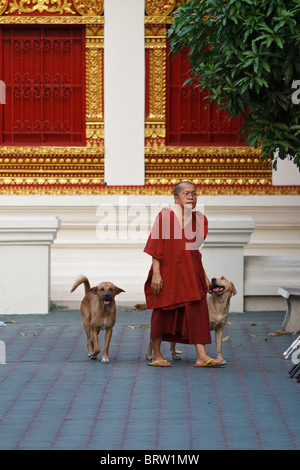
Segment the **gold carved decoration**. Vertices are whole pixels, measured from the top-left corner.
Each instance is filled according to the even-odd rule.
[[[145,16],[145,50],[148,67],[148,82],[147,105],[148,113],[145,124],[145,189],[131,188],[135,193],[158,194],[171,194],[174,185],[185,178],[196,183],[199,194],[216,195],[239,195],[254,194],[258,195],[271,194],[300,194],[300,187],[272,187],[272,174],[271,167],[265,169],[259,158],[259,150],[247,147],[238,146],[234,147],[198,147],[170,146],[166,145],[166,62],[167,58],[166,45],[167,27],[172,21],[170,14],[179,1],[170,2],[159,0],[155,1],[149,0],[146,4],[146,13],[151,16]]]
[[[104,127],[103,104],[103,75],[104,29],[103,0],[0,0],[0,24],[20,24],[85,25],[86,29],[86,145],[79,147],[29,147],[22,146],[0,147],[0,194],[79,194],[172,194],[173,186],[184,178],[196,183],[199,194],[212,195],[259,195],[300,194],[300,186],[273,187],[271,168],[264,168],[260,161],[258,150],[246,147],[178,147],[166,145],[166,39],[167,27],[172,21],[171,14],[180,0],[145,0],[145,51],[148,65],[147,84],[149,88],[146,94],[148,114],[145,123],[145,186],[129,186],[107,187],[104,182]],[[9,10],[15,7],[14,14]]]
[[[45,0],[37,1],[33,0],[19,1],[0,0],[0,24],[23,24],[32,25],[36,24],[69,25],[85,25],[86,35],[86,146],[48,147],[0,146],[0,194],[94,194],[99,188],[104,187],[104,136],[103,113],[103,79],[102,75],[103,57],[103,39],[104,17],[99,15],[103,12],[103,1],[97,0]],[[13,5],[20,8],[13,16],[5,15],[5,11]],[[54,14],[53,8],[62,9],[61,14]],[[36,11],[31,14],[27,9],[35,7]],[[73,9],[70,14],[66,11],[71,5]]]
[[[149,80],[150,86],[150,90],[149,94],[150,98],[150,113],[147,121],[165,121],[166,115],[165,92],[165,67],[161,65],[164,64],[165,60],[166,53],[164,49],[159,48],[150,52],[151,56],[152,63],[152,67],[150,70],[150,75]]]
[[[87,83],[86,106],[86,115],[88,121],[98,121],[103,119],[103,101],[102,92],[103,72],[102,74],[103,66],[103,41],[100,42],[97,38],[91,38],[87,37],[86,48],[86,77]]]
[[[103,25],[87,25],[86,30],[86,133],[87,145],[104,149],[104,130],[103,95],[103,62],[104,34]]]
[[[167,16],[171,13],[174,8],[176,4],[176,0],[146,0],[145,3],[145,7],[146,13],[150,16]]]
[[[72,4],[67,0],[51,0],[10,0],[9,9],[5,14],[13,14],[17,12],[19,14],[25,13],[26,14],[34,13],[36,10],[40,13],[61,13],[59,14],[67,13],[72,14],[76,13],[72,9]]]
[[[0,0],[0,15],[4,14],[3,13],[6,9],[8,4],[8,0]]]
[[[74,147],[47,147],[43,148],[31,147],[12,148],[3,146],[0,158],[0,194],[92,194],[94,188],[104,185],[103,176],[103,152],[98,148]]]
[[[263,168],[258,157],[259,152],[253,148],[223,147],[171,147],[157,146],[157,148],[150,147],[146,149],[146,174],[149,183],[158,189],[163,185],[171,189],[175,184],[184,179],[192,181],[196,186],[199,194],[215,195],[220,194],[275,194],[270,179],[270,170]]]
[[[77,13],[83,16],[98,16],[102,15],[104,8],[104,0],[0,0],[0,15],[4,14],[31,14],[37,12],[41,14],[67,14],[74,15]]]
[[[91,16],[96,15],[102,15],[104,8],[104,1],[102,0],[73,0],[73,3],[75,8],[78,12],[79,14],[83,15],[87,15]]]

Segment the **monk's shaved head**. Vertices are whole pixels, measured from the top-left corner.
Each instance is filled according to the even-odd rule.
[[[181,187],[182,185],[187,184],[188,184],[194,187],[195,189],[195,185],[189,181],[183,181],[175,185],[174,189],[173,190],[173,194],[174,196],[178,196],[179,193],[182,188]]]

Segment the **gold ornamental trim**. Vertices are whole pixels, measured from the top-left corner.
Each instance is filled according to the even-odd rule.
[[[104,8],[104,1],[102,0],[73,0],[73,4],[76,10],[80,15],[84,15],[93,16],[102,15]]]
[[[72,8],[72,4],[67,0],[57,0],[49,5],[49,0],[26,0],[28,1],[20,0],[10,0],[7,10],[4,14],[16,14],[14,13],[23,14],[21,13],[29,14],[38,11],[40,14],[45,12],[51,14],[55,13],[55,14],[59,13],[61,14],[65,13],[72,14],[76,14]]]
[[[168,16],[173,10],[176,4],[176,0],[146,0],[145,3],[145,9],[148,16]]]
[[[8,3],[8,0],[0,0],[0,15],[2,15],[5,11],[7,7]]]
[[[60,176],[28,177],[0,177],[0,194],[5,195],[108,195],[112,194],[117,195],[172,195],[173,191],[174,185],[183,180],[177,177],[171,178],[146,178],[144,186],[105,186],[104,179],[97,175],[93,176],[91,174],[84,177],[70,177],[67,175]],[[291,186],[273,187],[271,181],[257,180],[241,180],[211,179],[189,178],[197,187],[197,193],[200,195],[291,195],[300,195],[300,191],[299,186]]]
[[[66,15],[64,19],[58,16],[56,16],[54,22],[60,23],[69,22],[65,18],[69,15],[78,15],[92,17],[98,17],[102,15],[104,10],[104,0],[0,0],[0,15],[6,14],[9,19],[8,22],[15,23],[20,22],[8,15],[18,15],[16,18],[22,17],[22,23],[41,23],[45,22],[45,15]],[[29,15],[34,13],[34,16],[25,17],[21,15]],[[44,16],[36,16],[39,14]]]
[[[86,146],[76,147],[38,147],[32,146],[0,147],[0,194],[11,195],[98,195],[117,194],[140,195],[171,195],[175,184],[184,179],[192,181],[201,195],[300,195],[300,186],[272,187],[272,169],[264,167],[259,158],[259,149],[240,146],[226,147],[214,147],[166,146],[166,38],[168,25],[172,23],[171,14],[180,0],[145,0],[145,51],[147,55],[149,71],[148,109],[149,113],[145,121],[145,184],[141,186],[106,186],[104,179],[104,157],[103,70],[104,36],[104,18],[103,14],[104,2],[100,0],[0,0],[0,24],[17,24],[86,25]],[[14,13],[8,13],[12,6],[16,9]]]
[[[3,156],[13,156],[30,155],[34,156],[39,155],[63,155],[71,153],[75,155],[84,153],[85,154],[95,153],[99,153],[99,150],[91,149],[87,147],[83,146],[47,146],[43,147],[31,146],[20,146],[16,147],[12,146],[1,146],[0,148],[1,152],[0,157],[0,163]]]
[[[9,25],[19,24],[26,25],[77,25],[104,25],[104,16],[69,16],[65,15],[55,16],[49,16],[43,15],[45,16],[0,16],[0,24]]]

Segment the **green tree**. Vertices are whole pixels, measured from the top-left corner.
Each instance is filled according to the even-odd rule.
[[[209,90],[208,104],[214,101],[231,116],[242,115],[245,121],[240,131],[240,138],[245,138],[248,145],[261,149],[261,160],[267,163],[272,161],[275,169],[277,168],[277,159],[291,158],[300,171],[300,0],[189,0],[184,0],[174,14],[174,20],[169,30],[171,50],[176,55],[184,46],[188,47],[190,62],[193,72],[196,85]]]

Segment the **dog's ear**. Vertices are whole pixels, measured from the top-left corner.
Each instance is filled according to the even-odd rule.
[[[122,292],[126,292],[124,290],[116,286],[115,287],[116,291],[116,295],[120,294]]]
[[[235,287],[233,283],[234,282],[230,282],[230,283],[232,290],[233,296],[237,294],[236,288]]]

